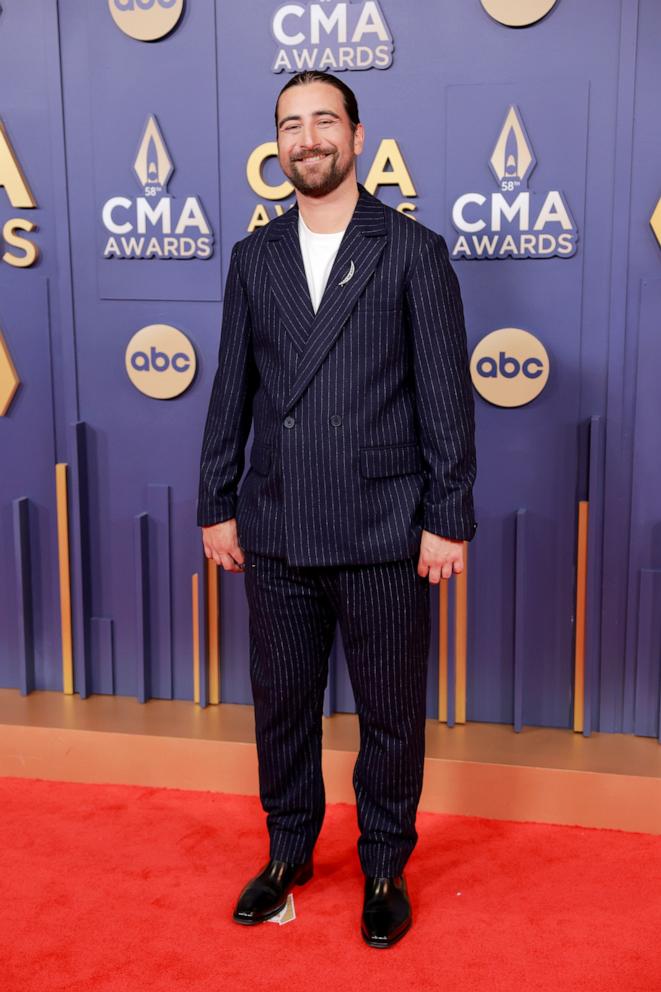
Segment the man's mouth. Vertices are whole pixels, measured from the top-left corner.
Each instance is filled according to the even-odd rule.
[[[301,162],[315,162],[320,161],[330,153],[320,153],[322,154],[317,154],[313,156],[309,156],[302,158],[297,161]]]

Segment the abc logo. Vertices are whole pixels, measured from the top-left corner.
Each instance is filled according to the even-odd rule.
[[[512,407],[524,405],[539,395],[547,382],[549,371],[549,358],[544,346],[533,334],[519,328],[501,328],[485,336],[476,346],[471,357],[470,367],[473,384],[482,397],[497,406]]]
[[[155,6],[159,6],[163,8],[171,8],[176,4],[177,0],[114,0],[115,7],[119,10],[133,10],[137,8],[143,10],[148,10]]]
[[[488,14],[495,20],[507,26],[520,27],[530,25],[538,21],[548,13],[555,5],[558,0],[517,0],[481,0],[482,5]]]
[[[108,0],[109,9],[115,23],[125,34],[138,40],[151,41],[161,38],[170,32],[177,24],[181,16],[183,8],[183,0]]]
[[[188,338],[176,328],[166,324],[152,324],[144,327],[134,334],[127,347],[125,357],[126,370],[130,379],[139,391],[153,398],[166,399],[179,395],[187,389],[193,379],[196,368],[196,358],[194,350]]]

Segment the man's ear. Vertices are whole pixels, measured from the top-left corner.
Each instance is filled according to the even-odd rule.
[[[359,122],[356,126],[353,137],[354,139],[354,153],[358,154],[362,153],[365,133],[363,124]]]

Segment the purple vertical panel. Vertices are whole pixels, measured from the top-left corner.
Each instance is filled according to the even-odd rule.
[[[659,425],[661,421],[661,400],[659,390],[661,378],[661,342],[659,338],[659,316],[661,312],[661,278],[645,279],[640,286],[640,299],[634,423],[634,447],[631,471],[631,535],[629,564],[628,627],[629,631],[625,696],[625,712],[630,713],[633,706],[633,732],[656,735],[656,700],[645,700],[641,694],[640,683],[648,684],[655,679],[658,665],[658,648],[649,625],[654,623],[652,601],[659,612],[661,606],[657,596],[658,583],[653,577],[661,568],[661,460],[659,456]],[[640,576],[640,586],[636,579],[636,568]],[[648,598],[647,604],[642,601],[646,594]],[[661,257],[661,247],[656,253]]]
[[[250,684],[249,669],[248,619],[243,574],[226,571],[218,565],[220,658],[221,701],[245,704],[252,704],[252,692]]]
[[[526,642],[526,617],[528,582],[526,557],[527,553],[527,530],[528,518],[526,508],[521,508],[516,512],[515,533],[515,552],[514,631],[514,694],[513,703],[514,719],[513,724],[515,732],[521,732],[523,725],[524,672],[528,646]]]
[[[209,704],[209,678],[207,657],[208,653],[207,618],[208,583],[207,576],[207,558],[202,550],[198,557],[199,564],[198,579],[198,608],[197,615],[199,635],[199,707],[206,708]]]
[[[590,736],[593,730],[598,730],[601,641],[600,614],[602,569],[603,565],[604,502],[605,446],[602,417],[595,416],[590,419],[589,439],[588,520],[586,588],[586,618],[584,680],[584,736]]]
[[[634,732],[639,735],[658,737],[661,733],[659,722],[659,702],[661,690],[661,569],[641,569],[640,576],[635,689]]]
[[[157,659],[158,692],[184,699],[191,697],[190,644],[190,576],[196,568],[201,541],[195,522],[195,503],[202,432],[218,349],[225,257],[220,244],[216,24],[215,3],[189,3],[177,29],[161,41],[145,44],[124,35],[114,24],[106,4],[97,5],[75,0],[62,0],[59,7],[63,58],[63,86],[67,111],[66,135],[71,229],[71,274],[76,303],[76,354],[80,415],[93,426],[93,474],[90,479],[92,513],[90,541],[95,565],[92,575],[91,604],[94,614],[114,617],[116,693],[133,695],[135,675],[131,661],[136,654],[133,587],[124,580],[133,562],[133,517],[145,507],[146,487],[155,480],[171,488],[170,515],[170,648],[172,663]],[[132,170],[144,123],[151,112],[156,115],[175,168],[167,187],[177,211],[188,195],[197,195],[217,236],[211,260],[123,260],[114,262],[101,258],[101,208],[109,197],[122,194],[134,199],[141,191]],[[187,336],[197,352],[198,372],[188,391],[168,401],[154,400],[135,389],[125,372],[125,351],[130,338],[142,325],[170,322]],[[166,596],[158,578],[157,599],[159,641],[168,640],[161,598]],[[235,655],[239,682],[246,635],[238,626],[239,653]]]
[[[33,625],[34,621],[31,589],[32,579],[30,557],[30,544],[29,521],[30,501],[26,498],[20,498],[13,501],[15,582],[16,592],[16,617],[18,646],[17,661],[17,682],[21,695],[26,695],[34,689],[34,646]]]
[[[92,562],[90,556],[89,484],[88,467],[88,435],[87,426],[83,421],[72,425],[70,433],[70,455],[67,479],[69,502],[69,541],[72,623],[74,667],[74,690],[84,699],[91,693],[89,669],[90,664],[89,647],[89,623],[93,572],[103,567],[103,562],[97,559]]]
[[[537,631],[536,649],[526,664],[526,723],[566,727],[569,719],[566,688],[571,682],[572,654],[572,586],[566,580],[573,567],[577,452],[575,427],[580,403],[580,361],[586,142],[588,129],[588,81],[544,80],[535,75],[516,82],[448,86],[447,90],[446,151],[446,202],[449,207],[469,191],[485,197],[487,204],[469,215],[481,219],[489,215],[490,197],[500,191],[489,163],[510,105],[518,108],[536,164],[521,191],[530,195],[531,227],[549,190],[560,190],[579,232],[577,254],[564,258],[454,260],[461,283],[472,349],[484,335],[500,327],[519,327],[540,338],[551,358],[548,385],[538,397],[522,407],[498,408],[476,395],[478,471],[476,485],[477,520],[485,507],[488,513],[512,514],[517,506],[526,506],[534,522],[534,552],[526,609]],[[477,653],[473,663],[482,674],[471,710],[473,719],[486,719],[490,659]],[[499,563],[482,553],[480,581],[491,585]],[[497,621],[489,605],[479,618],[490,627]],[[451,251],[460,234],[448,223],[447,236]],[[527,40],[516,33],[523,51]],[[476,544],[483,539],[478,529]]]
[[[219,238],[219,188],[216,87],[216,5],[212,3],[188,3],[174,32],[157,42],[146,44],[124,35],[111,20],[107,4],[78,3],[73,4],[84,25],[88,67],[88,116],[92,153],[91,187],[95,208],[89,232],[93,237],[94,285],[101,299],[118,300],[217,301],[221,299]],[[131,200],[145,194],[133,167],[148,115],[154,114],[173,169],[164,190],[171,212],[171,228],[174,233],[186,198],[196,197],[214,234],[214,246],[209,258],[111,259],[103,256],[109,232],[101,224],[101,206],[117,195]],[[137,219],[131,207],[118,210],[117,221],[133,223],[129,236],[138,237]],[[94,335],[89,335],[89,346],[94,343]]]
[[[569,693],[570,723],[573,730],[576,717],[576,698],[575,691],[576,669],[575,661],[576,657],[577,621],[576,607],[578,592],[578,568],[579,502],[588,502],[588,529],[590,522],[590,513],[599,507],[590,507],[590,454],[593,429],[592,421],[586,419],[579,423],[576,430],[578,457],[575,524],[574,531],[574,542],[576,550],[572,578],[572,594],[574,605],[572,616],[574,631],[573,645],[574,665]],[[587,588],[583,633],[587,636],[591,623],[599,625],[599,611],[595,608],[590,618],[591,598]],[[584,689],[589,681],[585,666],[589,653],[584,652],[584,669],[583,673]],[[601,587],[599,582],[595,595],[597,605],[601,597]],[[586,567],[589,571],[589,553],[590,549],[588,544]],[[585,711],[585,695],[583,695],[583,711],[581,715],[584,719]],[[595,540],[601,541],[598,535]]]
[[[91,616],[90,623],[91,689],[93,693],[113,695],[115,690],[114,677],[113,638],[113,622],[111,618]]]
[[[484,512],[479,515],[479,535],[470,544],[471,567],[474,577],[469,606],[469,633],[471,649],[467,674],[467,720],[500,723],[513,723],[514,675],[514,659],[515,547],[515,513],[493,519]]]
[[[634,0],[622,4],[622,56],[619,69],[620,100],[615,152],[613,258],[611,289],[611,320],[609,346],[607,458],[605,484],[605,530],[603,576],[601,687],[601,730],[633,733],[635,724],[635,671],[637,651],[638,581],[641,567],[659,567],[658,508],[658,472],[652,467],[658,459],[659,390],[652,374],[659,366],[658,326],[661,302],[657,287],[661,250],[649,222],[660,194],[661,133],[658,126],[658,95],[661,89],[661,7],[656,0]]]
[[[34,689],[55,691],[61,688],[59,597],[55,492],[55,459],[51,362],[51,329],[47,282],[43,275],[26,270],[9,271],[9,265],[0,263],[0,329],[20,382],[9,407],[0,421],[0,546],[4,549],[13,548],[16,536],[13,500],[29,499],[30,555],[30,575],[34,645]],[[16,615],[20,607],[14,597],[16,589],[15,558],[9,553],[0,556],[0,586],[9,592],[0,598],[0,686],[8,688],[17,686],[17,665],[22,649],[17,638]],[[0,186],[0,227],[9,219],[26,211],[14,211],[7,202],[4,189]],[[17,146],[22,145],[13,115],[4,113],[0,105],[0,114]]]
[[[172,654],[172,605],[171,588],[172,576],[170,543],[171,537],[170,503],[171,487],[166,485],[148,484],[147,489],[147,509],[149,521],[149,571],[150,619],[152,659],[151,670],[151,694],[153,698],[169,699],[173,698]]]
[[[65,459],[65,430],[75,414],[74,366],[69,362],[72,316],[68,262],[68,225],[57,4],[45,4],[38,0],[26,0],[19,4],[3,4],[0,19],[0,117],[36,203],[35,209],[12,204],[7,188],[0,186],[0,230],[15,217],[35,224],[35,231],[20,233],[38,248],[39,257],[30,267],[13,267],[0,257],[0,326],[22,382],[9,410],[0,423],[2,470],[0,477],[0,544],[11,547],[12,499],[26,497],[31,501],[30,521],[32,565],[31,575],[34,625],[34,688],[58,691],[62,686],[54,464]],[[15,602],[7,595],[0,606],[0,685],[10,685],[18,648],[15,639]],[[7,589],[13,587],[11,554],[0,558],[0,584]],[[0,253],[22,257],[24,252],[3,243]]]
[[[147,702],[151,697],[151,636],[149,606],[149,521],[148,514],[144,512],[135,516],[134,523],[135,584],[134,594],[135,610],[135,626],[136,630],[134,660],[136,695],[139,702]]]

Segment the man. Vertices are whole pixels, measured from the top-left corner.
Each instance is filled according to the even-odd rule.
[[[233,245],[227,280],[219,355],[202,445],[198,513],[206,555],[231,573],[244,570],[249,613],[250,659],[261,797],[270,838],[270,861],[241,891],[233,916],[238,923],[255,924],[278,913],[294,885],[306,882],[313,874],[312,852],[324,818],[325,796],[321,770],[322,707],[335,625],[339,622],[360,724],[360,749],[353,776],[359,828],[358,855],[365,878],[361,932],[369,946],[389,947],[409,931],[412,915],[403,869],[417,841],[415,822],[423,775],[426,688],[430,627],[430,586],[463,570],[463,543],[475,534],[472,488],[476,472],[473,398],[460,290],[443,237],[382,203],[357,182],[356,159],[363,149],[364,129],[353,92],[336,76],[309,70],[292,77],[279,93],[275,113],[279,164],[297,192],[294,207]],[[237,495],[251,421],[255,423],[249,470]]]

